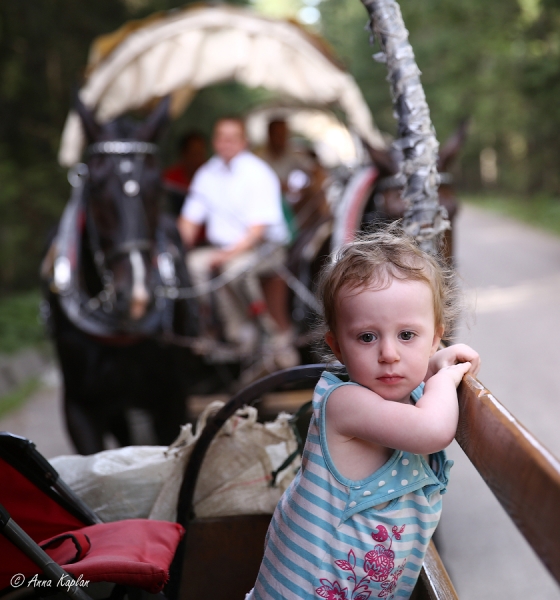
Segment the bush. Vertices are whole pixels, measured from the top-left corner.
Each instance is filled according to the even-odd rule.
[[[35,290],[7,297],[0,298],[0,353],[13,353],[25,347],[38,344],[46,340],[45,330],[40,318],[39,307],[41,299],[39,291]]]

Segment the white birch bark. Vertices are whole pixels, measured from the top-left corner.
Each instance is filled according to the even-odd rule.
[[[403,221],[403,228],[417,240],[421,247],[433,254],[436,250],[440,234],[450,226],[445,208],[439,204],[438,197],[439,176],[437,170],[438,144],[431,121],[428,107],[420,79],[420,71],[416,64],[413,50],[408,40],[408,32],[405,27],[399,6],[395,0],[361,0],[369,13],[371,30],[381,47],[381,52],[373,56],[377,60],[386,63],[393,101],[394,113],[398,121],[398,136],[394,143],[403,153],[404,159],[399,172],[403,174],[406,181],[402,194],[407,206]]]

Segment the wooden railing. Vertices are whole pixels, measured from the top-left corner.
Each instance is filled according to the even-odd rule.
[[[460,418],[456,439],[467,456],[528,542],[555,579],[560,583],[560,461],[538,442],[514,416],[477,380],[466,375],[459,389]],[[435,549],[432,544],[426,557],[421,577],[413,598],[417,600],[455,600],[457,595]]]
[[[459,389],[460,409],[459,427],[456,437],[457,441],[503,507],[555,579],[560,583],[560,461],[538,442],[516,418],[476,379],[467,376]]]

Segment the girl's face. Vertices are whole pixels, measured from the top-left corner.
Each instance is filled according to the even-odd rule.
[[[326,333],[326,341],[339,361],[344,364],[352,381],[365,386],[385,399],[408,403],[410,394],[424,379],[427,372],[429,359],[437,349],[443,333],[442,326],[436,329],[432,291],[428,284],[420,281],[393,279],[388,287],[384,289],[365,287],[349,290],[343,287],[337,299],[336,331]]]

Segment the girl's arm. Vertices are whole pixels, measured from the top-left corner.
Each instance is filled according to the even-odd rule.
[[[357,438],[387,447],[417,454],[430,454],[441,450],[450,444],[455,435],[458,419],[458,406],[456,389],[462,378],[472,368],[469,362],[444,367],[426,382],[424,394],[415,405],[386,400],[367,388],[354,386],[344,386],[334,391],[328,401],[326,409],[329,426],[337,434],[349,439]]]

